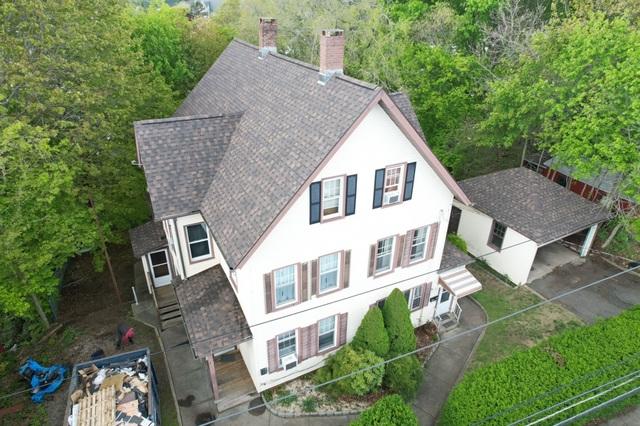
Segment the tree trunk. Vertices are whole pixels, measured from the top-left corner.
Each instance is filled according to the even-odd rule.
[[[115,275],[107,248],[103,232],[100,224],[98,215],[92,198],[90,198],[89,201],[94,217],[101,246],[108,268],[118,303],[122,303],[122,300],[118,284]]]
[[[611,232],[602,246],[603,249],[607,247],[613,240],[616,235],[622,226],[622,222],[618,222]]]
[[[520,167],[524,166],[525,156],[526,158],[526,153],[528,145],[528,139],[525,139],[522,153],[521,158],[521,162]]]
[[[539,172],[542,161],[545,151],[544,149],[543,149],[540,154],[539,158],[538,163],[536,166],[536,172]]]
[[[40,301],[36,295],[31,293],[31,297],[37,312],[42,322],[43,322],[47,329],[50,327],[50,323],[41,305]]]

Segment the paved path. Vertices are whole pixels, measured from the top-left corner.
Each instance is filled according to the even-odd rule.
[[[628,273],[562,298],[558,302],[577,315],[587,323],[593,323],[599,318],[605,318],[617,315],[622,311],[640,303],[640,278],[635,275]],[[550,298],[562,293],[575,289],[607,276],[621,272],[619,269],[596,257],[590,257],[581,265],[570,264],[559,267],[544,277],[529,284],[531,288],[546,298]]]
[[[631,411],[610,420],[605,424],[608,426],[636,426],[640,425],[640,407],[637,407]]]
[[[480,330],[440,344],[436,351],[428,362],[424,381],[418,393],[416,400],[413,405],[421,426],[434,425],[451,390],[457,382],[466,368],[467,362],[474,348],[482,333]],[[460,325],[455,329],[445,334],[442,338],[448,338],[459,334],[464,331],[483,324],[487,321],[484,311],[472,300],[465,298],[459,302],[462,309],[462,315]]]

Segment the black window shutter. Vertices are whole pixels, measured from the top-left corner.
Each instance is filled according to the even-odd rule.
[[[356,203],[357,181],[357,175],[349,175],[346,179],[346,200],[345,215],[352,215],[355,213]]]
[[[383,198],[383,194],[385,173],[385,169],[379,169],[375,171],[374,191],[373,200],[373,209],[378,208],[382,206]]]
[[[321,216],[321,182],[313,182],[310,186],[310,224],[312,224],[320,222]]]
[[[409,200],[412,198],[413,187],[414,183],[416,163],[415,162],[407,164],[405,179],[404,194],[403,199],[404,201]]]

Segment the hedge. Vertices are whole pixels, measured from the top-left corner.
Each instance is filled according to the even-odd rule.
[[[518,352],[498,362],[472,371],[454,388],[443,410],[441,419],[443,425],[454,425],[469,424],[489,420],[482,424],[496,425],[509,424],[543,409],[629,373],[640,369],[640,305],[616,317],[601,321],[591,326],[565,331],[530,349]],[[638,384],[630,383],[611,392],[603,398],[593,400],[566,411],[552,419],[553,423],[572,416],[607,399],[623,393]]]
[[[422,364],[415,355],[410,355],[388,363],[385,367],[385,374],[383,382],[386,388],[392,392],[401,395],[405,401],[410,401],[415,397],[423,379],[423,371]]]
[[[417,426],[418,422],[415,414],[409,405],[407,405],[399,395],[390,395],[380,399],[372,406],[366,410],[354,421],[349,426],[372,426],[376,425],[385,426]]]
[[[389,351],[389,339],[388,334],[385,328],[383,316],[381,310],[377,306],[373,306],[368,311],[361,322],[351,343],[354,348],[370,350],[380,357],[386,357]]]

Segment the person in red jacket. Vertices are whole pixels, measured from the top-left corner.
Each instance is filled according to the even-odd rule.
[[[133,327],[128,326],[127,324],[122,323],[117,326],[117,337],[116,348],[119,349],[129,344],[134,344],[133,339],[135,335]]]

